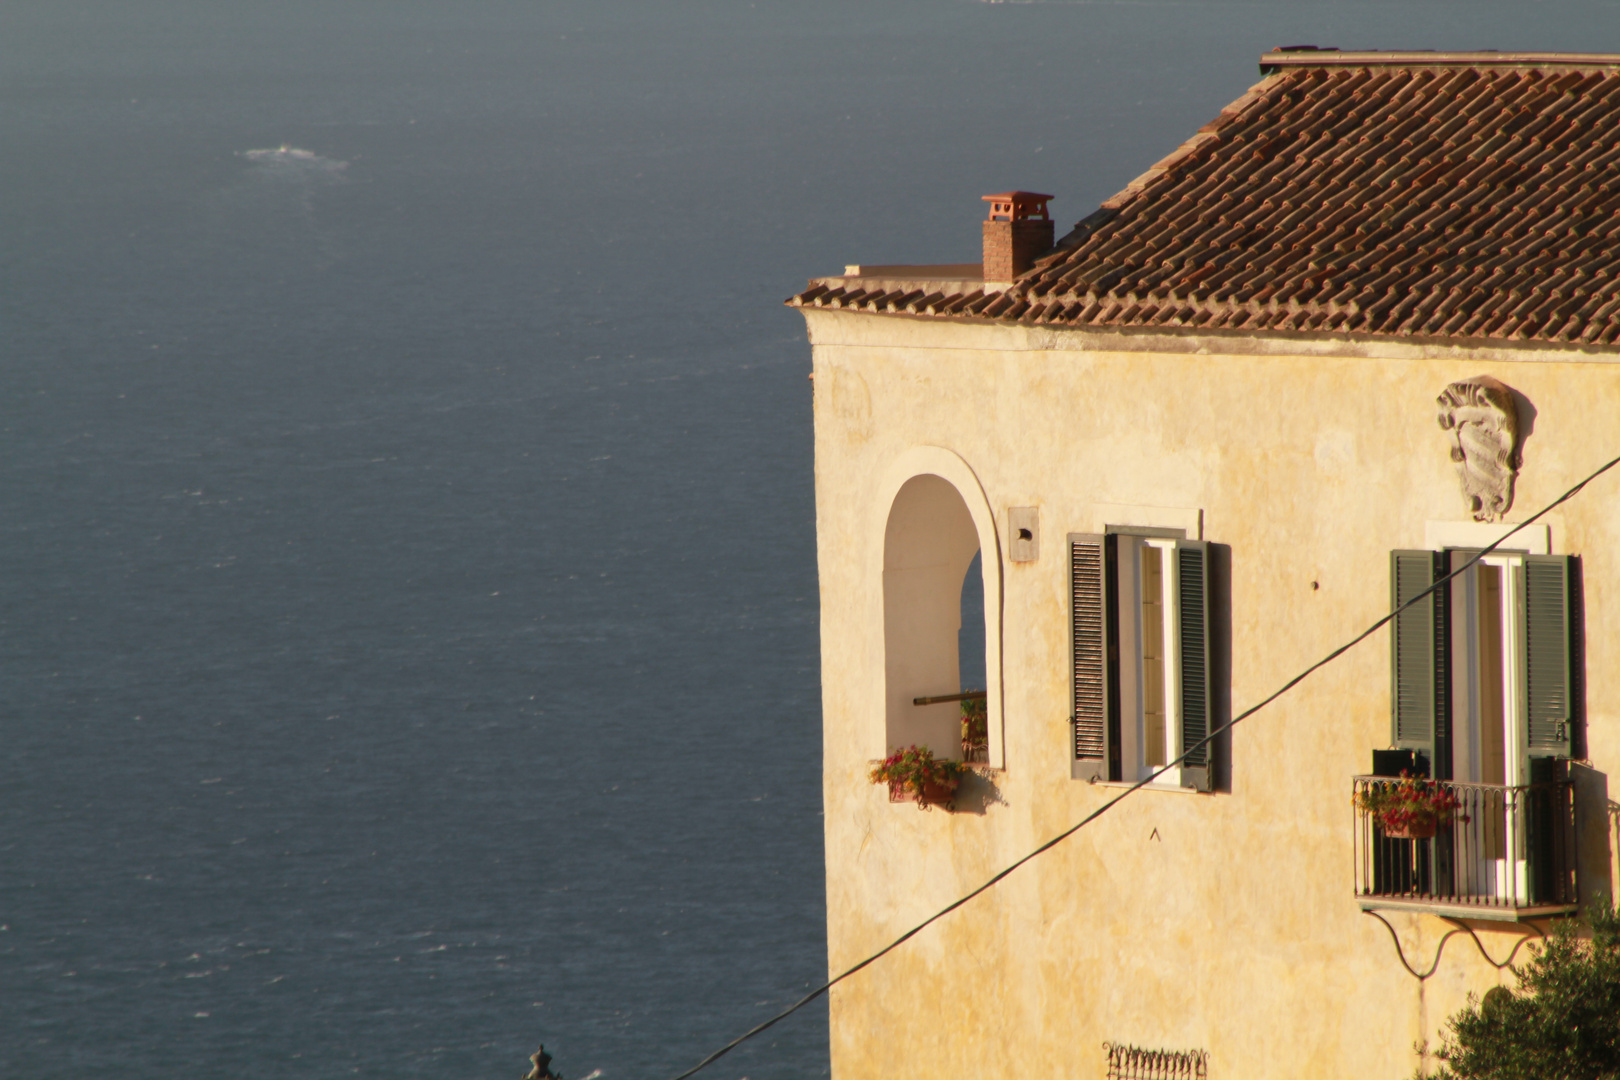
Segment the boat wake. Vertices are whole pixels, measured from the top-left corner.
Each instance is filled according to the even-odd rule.
[[[257,164],[273,167],[338,173],[347,168],[348,162],[325,157],[306,149],[298,148],[285,143],[276,148],[255,149],[239,152],[241,156]]]

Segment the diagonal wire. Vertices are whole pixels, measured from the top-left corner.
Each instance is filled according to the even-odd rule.
[[[1479,562],[1519,531],[1532,524],[1574,496],[1601,475],[1620,463],[1620,455],[1604,464],[1531,517],[1513,527],[1458,568],[1444,576],[1284,683],[1281,687],[1256,704],[1212,730],[1173,761],[1125,789],[1066,830],[1050,838],[966,894],[894,939],[891,943],[828,980],[794,1004],[718,1049],[672,1080],[685,1080],[742,1044],[827,993],[835,985],[864,969],[948,914],[961,907],[1097,819],[1121,802],[1213,741],[1219,735],[1268,706],[1318,670],[1331,663],[1395,619],[1400,614]]]

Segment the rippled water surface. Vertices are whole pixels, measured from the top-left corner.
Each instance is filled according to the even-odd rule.
[[[1016,186],[1050,192],[1065,224],[1120,187],[1254,82],[1256,53],[1289,40],[1380,46],[1620,48],[1609,8],[1475,6],[1460,40],[1450,4],[1156,3],[993,5],[944,0],[880,4],[345,1],[259,4],[16,0],[0,13],[0,1077],[514,1077],[540,1037],[568,1077],[668,1077],[815,984],[826,973],[808,344],[799,318],[779,305],[807,276],[861,261],[957,262],[976,257],[980,194]],[[813,1078],[827,1072],[826,1010],[818,1005],[714,1068],[714,1078]]]

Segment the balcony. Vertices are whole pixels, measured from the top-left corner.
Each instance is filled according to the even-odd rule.
[[[1389,838],[1371,813],[1355,810],[1355,891],[1362,909],[1422,911],[1455,918],[1517,920],[1568,913],[1576,910],[1574,815],[1573,787],[1568,780],[1510,787],[1439,780],[1436,784],[1454,794],[1461,804],[1454,821],[1439,827],[1431,839]],[[1353,779],[1355,794],[1395,782],[1387,777],[1360,776]]]

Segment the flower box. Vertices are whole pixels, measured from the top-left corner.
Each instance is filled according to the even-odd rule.
[[[899,780],[888,781],[890,803],[917,802],[927,805],[949,805],[954,799],[958,784],[954,782],[949,783],[925,782],[921,796],[908,789],[904,782]]]
[[[1412,775],[1403,770],[1399,777],[1373,782],[1354,796],[1356,808],[1369,815],[1387,839],[1429,839],[1436,835],[1439,827],[1469,820],[1468,815],[1459,813],[1461,804],[1456,794],[1440,783]]]
[[[888,785],[891,802],[914,802],[924,811],[935,805],[949,806],[967,768],[961,761],[936,758],[930,748],[913,745],[902,750],[895,750],[883,761],[875,763],[869,774],[870,783]]]
[[[1430,839],[1435,836],[1438,828],[1438,823],[1433,817],[1425,820],[1413,820],[1401,825],[1383,827],[1384,836],[1388,839]]]

